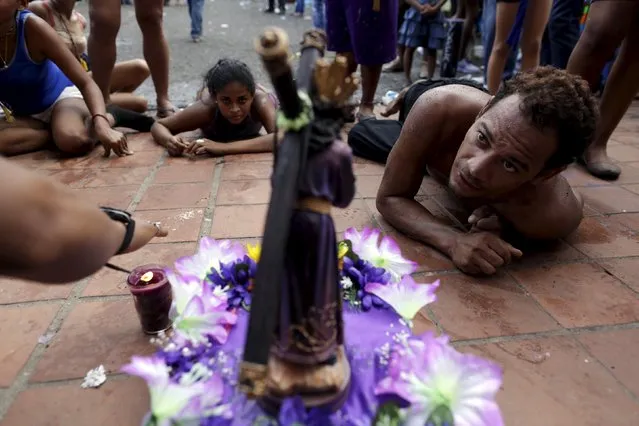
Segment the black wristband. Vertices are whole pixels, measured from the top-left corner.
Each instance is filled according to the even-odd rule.
[[[130,245],[132,241],[134,235],[135,229],[135,221],[129,213],[123,210],[106,207],[100,207],[103,212],[104,212],[113,220],[124,224],[126,229],[125,231],[125,235],[121,244],[121,245],[116,254],[120,254],[124,252]]]

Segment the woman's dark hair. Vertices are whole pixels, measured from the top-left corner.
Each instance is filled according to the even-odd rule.
[[[204,78],[204,82],[210,94],[213,96],[224,88],[227,84],[234,82],[238,82],[246,86],[251,95],[255,95],[256,84],[253,76],[248,66],[243,62],[235,59],[223,58],[218,61],[206,74]]]
[[[520,110],[532,125],[541,130],[550,130],[554,132],[558,141],[557,151],[546,161],[546,168],[550,169],[566,165],[581,157],[588,146],[592,142],[598,118],[598,109],[596,101],[593,97],[586,81],[580,77],[559,69],[548,66],[542,66],[526,72],[519,73],[509,81],[504,82],[496,94],[487,106],[486,110],[508,96],[516,95],[520,97]]]

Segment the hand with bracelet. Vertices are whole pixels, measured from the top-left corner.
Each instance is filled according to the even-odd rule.
[[[101,207],[102,211],[112,220],[123,224],[125,228],[124,237],[116,255],[124,254],[134,252],[147,244],[153,239],[157,237],[164,237],[168,235],[168,230],[162,227],[161,222],[150,222],[137,223],[128,212],[118,209],[106,207]],[[107,262],[106,267],[124,272],[130,271]]]
[[[94,131],[97,138],[104,147],[104,156],[109,158],[111,151],[120,157],[133,154],[128,148],[126,136],[122,133],[113,129],[111,126],[111,122],[107,116],[108,115],[97,113],[99,114],[93,114],[91,118]]]
[[[167,230],[158,223],[150,223],[143,220],[136,220],[127,212],[111,208],[100,208],[74,191],[49,178],[15,164],[0,157],[0,179],[4,184],[0,186],[0,198],[7,201],[0,204],[0,232],[3,237],[0,246],[0,275],[51,284],[69,283],[88,277],[105,266],[114,256],[135,251],[143,247],[156,238],[167,236]]]

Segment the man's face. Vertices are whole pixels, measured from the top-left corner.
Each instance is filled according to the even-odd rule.
[[[495,199],[508,194],[522,185],[531,181],[540,174],[546,162],[557,148],[557,140],[553,132],[539,130],[527,122],[520,111],[518,96],[511,96],[500,101],[478,118],[468,131],[452,166],[449,180],[449,184],[454,193],[463,198]]]

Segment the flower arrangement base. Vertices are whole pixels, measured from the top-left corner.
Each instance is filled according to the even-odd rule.
[[[259,401],[259,405],[271,415],[278,415],[282,404],[287,398],[298,396],[306,408],[330,407],[331,411],[337,411],[343,404],[348,394],[351,371],[344,347],[340,346],[333,362],[316,366],[302,366],[286,362],[276,356],[272,356],[269,362],[268,371],[267,392],[268,396]]]
[[[502,370],[494,363],[471,354],[461,353],[451,346],[447,336],[436,336],[430,332],[415,336],[411,329],[411,321],[422,307],[434,301],[439,281],[432,284],[417,283],[411,276],[417,266],[402,257],[398,247],[389,237],[380,238],[380,231],[367,229],[360,232],[350,229],[345,232],[345,240],[339,243],[340,279],[343,297],[342,314],[345,345],[340,350],[335,370],[318,368],[301,374],[290,370],[288,365],[270,363],[270,397],[259,400],[248,399],[238,386],[239,372],[248,329],[252,282],[256,272],[259,247],[244,247],[230,240],[219,241],[203,237],[195,255],[177,260],[174,271],[168,269],[164,272],[173,290],[172,314],[174,333],[156,340],[161,348],[152,356],[134,358],[122,371],[144,378],[150,389],[151,411],[143,421],[143,426],[298,426],[429,425],[503,426],[503,421],[494,397],[501,385]],[[311,394],[312,389],[331,392]]]

